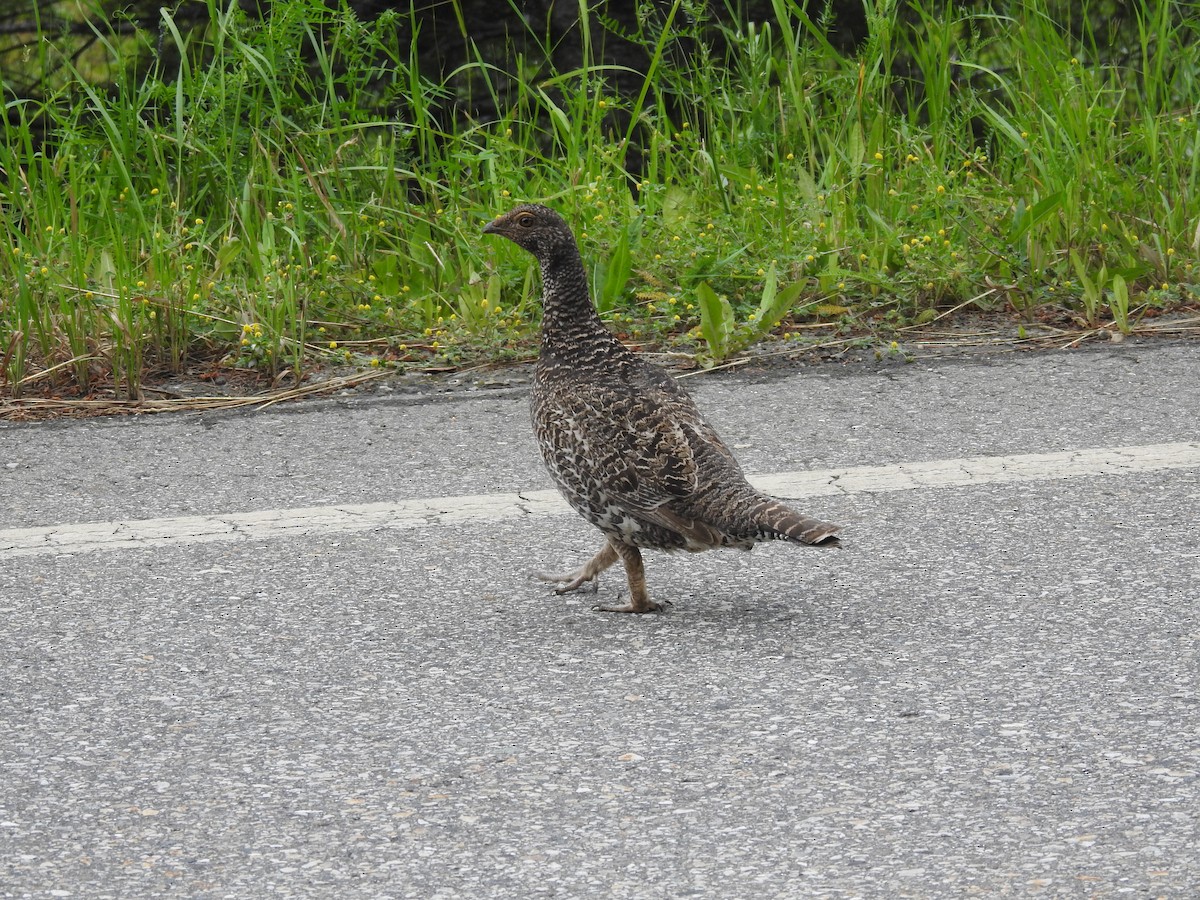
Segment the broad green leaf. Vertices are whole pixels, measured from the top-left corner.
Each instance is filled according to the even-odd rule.
[[[622,230],[608,259],[596,265],[593,275],[593,292],[599,313],[604,313],[612,309],[623,292],[632,272],[631,236],[630,228]]]
[[[709,347],[710,354],[714,360],[721,360],[728,354],[734,319],[732,308],[727,299],[719,295],[705,282],[701,282],[696,289],[696,296],[700,303],[701,313],[701,333]]]
[[[772,263],[767,272],[764,282],[764,288],[757,315],[757,329],[762,332],[770,330],[791,310],[793,305],[802,292],[805,286],[803,281],[795,282],[780,290],[777,285],[776,265]]]

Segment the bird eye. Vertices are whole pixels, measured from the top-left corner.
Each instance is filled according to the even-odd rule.
[[[533,226],[535,222],[535,217],[531,214],[525,214],[517,219],[517,224],[523,227],[528,228]]]

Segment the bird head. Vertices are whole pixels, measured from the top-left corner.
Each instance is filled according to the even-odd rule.
[[[575,250],[575,241],[569,226],[558,213],[548,207],[533,204],[519,206],[500,216],[484,227],[483,233],[505,237],[535,256],[540,261],[557,255],[562,252]]]

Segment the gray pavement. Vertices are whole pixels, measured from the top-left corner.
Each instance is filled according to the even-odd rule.
[[[804,510],[845,524],[845,550],[820,552],[776,545],[741,553],[646,557],[651,594],[675,603],[663,616],[619,617],[590,611],[596,595],[553,596],[526,572],[572,566],[596,547],[596,534],[573,516],[108,553],[0,559],[0,897],[723,897],[1200,896],[1200,469],[816,498]],[[0,426],[0,528],[546,488],[518,390],[461,398],[358,398],[258,414]],[[1103,350],[689,378],[688,385],[751,473],[1200,440],[1200,344],[1121,345]],[[599,597],[614,600],[622,579],[605,577]]]

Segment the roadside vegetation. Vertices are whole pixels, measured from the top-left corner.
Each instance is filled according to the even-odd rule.
[[[928,3],[870,2],[868,38],[852,55],[837,50],[792,0],[774,0],[774,17],[748,26],[706,21],[691,4],[655,5],[638,36],[652,53],[641,91],[618,96],[604,65],[548,73],[540,61],[514,57],[506,71],[479,59],[442,85],[421,80],[411,48],[397,43],[394,11],[368,23],[316,0],[276,4],[269,20],[249,21],[234,4],[210,1],[208,26],[182,31],[164,8],[159,32],[105,30],[88,54],[73,56],[70,39],[49,33],[25,47],[22,64],[46,71],[45,97],[36,102],[7,95],[0,158],[0,396],[143,396],[143,387],[175,370],[252,369],[281,387],[333,366],[436,369],[531,357],[536,351],[538,277],[526,254],[479,234],[488,219],[520,201],[550,202],[575,225],[602,316],[628,339],[712,366],[769,337],[773,353],[867,341],[887,349],[899,329],[943,323],[972,312],[1008,316],[1019,335],[1129,334],[1165,312],[1194,308],[1200,289],[1200,9],[1188,3],[1144,3],[1120,47],[1082,10],[1065,22],[1039,0],[1005,3],[1006,12]],[[499,117],[484,123],[444,112],[464,80],[494,96]],[[166,44],[178,65],[145,66]],[[719,54],[706,37],[722,29]]]

